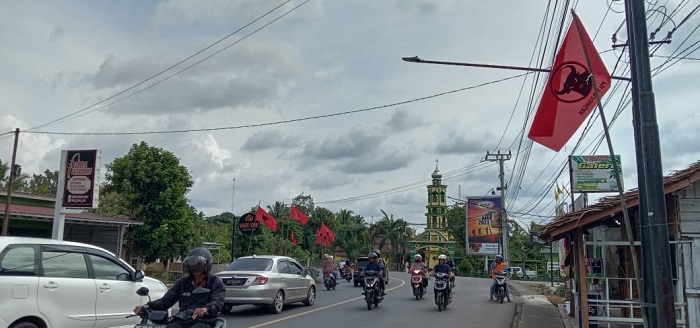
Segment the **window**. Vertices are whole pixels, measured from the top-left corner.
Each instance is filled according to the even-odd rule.
[[[126,281],[130,280],[131,276],[130,272],[125,269],[119,265],[105,258],[99,256],[93,255],[89,255],[92,263],[95,279],[112,280],[117,280]]]
[[[23,246],[13,247],[6,250],[0,261],[0,275],[36,275],[37,272],[35,258],[36,252],[34,247],[27,245]]]
[[[229,265],[225,271],[271,271],[273,264],[273,260],[269,258],[239,258]]]
[[[301,266],[296,263],[292,262],[290,262],[289,265],[289,269],[291,274],[302,275],[304,275],[304,270]]]
[[[446,199],[445,198],[445,193],[443,193],[445,192],[441,193],[441,199],[442,203],[445,203]]]
[[[278,267],[277,265],[278,271],[278,273],[289,273],[289,263],[286,261],[281,260],[281,261],[278,262]]]
[[[86,262],[83,253],[43,251],[42,254],[42,258],[43,276],[61,278],[89,278],[89,275]]]

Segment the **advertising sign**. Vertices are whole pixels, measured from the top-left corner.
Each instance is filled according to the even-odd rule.
[[[251,235],[257,233],[260,229],[261,223],[255,219],[255,213],[246,213],[239,218],[238,226],[239,230],[245,234],[247,233]]]
[[[501,241],[501,198],[492,196],[467,197],[466,216],[466,240],[468,245],[467,250],[468,254],[475,255],[496,255],[499,251],[499,245]]]
[[[572,180],[573,188],[572,192],[584,193],[599,192],[618,192],[618,187],[612,162],[610,156],[570,156],[570,168],[572,172]],[[620,175],[622,178],[620,155],[615,156]]]
[[[61,163],[61,169],[65,174],[65,183],[62,187],[63,189],[62,206],[66,208],[98,208],[99,182],[98,184],[101,154],[101,150],[64,150],[66,161]]]

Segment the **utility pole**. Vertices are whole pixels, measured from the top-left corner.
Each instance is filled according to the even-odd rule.
[[[659,136],[650,68],[645,8],[644,0],[626,0],[625,3],[628,29],[633,101],[633,121],[639,186],[641,242],[642,247],[644,292],[642,306],[647,315],[649,327],[675,327],[675,314],[674,297],[671,270],[671,259],[668,226],[660,149]]]
[[[6,186],[6,203],[2,228],[2,236],[9,236],[9,228],[10,208],[13,185],[15,177],[20,174],[20,167],[16,165],[16,154],[18,145],[18,141],[20,130],[19,128],[16,128],[12,155],[11,160],[11,164],[9,168],[10,172],[9,171],[8,182]]]
[[[235,178],[233,178],[232,195],[232,212],[231,210],[232,216],[232,229],[231,250],[231,261],[232,263],[234,259],[235,249],[235,244],[236,224],[237,226],[236,218],[234,210],[235,192]]]
[[[500,229],[502,237],[501,239],[502,249],[502,255],[505,261],[509,260],[508,255],[508,230],[509,230],[506,211],[505,202],[505,191],[507,188],[504,181],[504,161],[511,159],[511,154],[510,150],[507,154],[501,154],[499,150],[496,154],[492,154],[487,151],[485,159],[487,161],[492,161],[490,162],[499,161],[499,173],[500,187],[496,188],[501,191],[501,212]]]

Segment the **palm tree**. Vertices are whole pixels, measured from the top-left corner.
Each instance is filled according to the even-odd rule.
[[[3,162],[0,158],[0,189],[6,190],[9,182],[10,164],[9,162]],[[26,185],[26,181],[29,179],[29,175],[23,173],[14,178],[12,189],[14,191],[18,191],[22,189]]]
[[[377,247],[379,250],[388,242],[390,246],[390,260],[395,261],[398,263],[403,262],[395,256],[399,254],[402,244],[407,244],[409,237],[409,233],[407,232],[408,224],[404,219],[394,219],[393,215],[387,214],[385,211],[381,210],[383,217],[376,225],[374,232],[374,237],[381,237],[380,241]]]

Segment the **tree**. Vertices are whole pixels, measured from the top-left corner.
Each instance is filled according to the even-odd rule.
[[[407,232],[408,228],[408,223],[402,219],[394,219],[393,214],[389,215],[385,211],[381,210],[383,217],[377,223],[374,233],[375,237],[381,237],[377,248],[381,250],[386,243],[389,243],[390,249],[389,259],[398,263],[402,263],[403,262],[399,259],[395,256],[400,254],[399,249],[400,251],[402,245],[406,245],[410,236]]]
[[[186,195],[194,183],[186,167],[180,165],[179,159],[171,152],[147,145],[143,140],[140,144],[134,144],[128,153],[107,165],[105,193],[115,193],[108,198],[113,212],[129,216],[144,223],[131,228],[127,236],[127,240],[134,254],[144,257],[147,262],[151,262],[158,258],[166,260],[186,255],[190,249],[201,244],[201,235],[197,224],[200,217],[188,204]]]
[[[33,194],[49,196],[55,196],[57,192],[58,186],[58,182],[59,170],[52,171],[46,169],[43,174],[39,175],[35,174],[32,174],[31,178],[27,178],[26,182],[22,188],[22,191]]]
[[[10,166],[11,163],[0,160],[0,189],[6,190],[9,182]],[[18,176],[14,177],[12,189],[14,191],[21,191],[25,188],[27,179],[29,179],[29,177],[26,173],[22,173]]]

